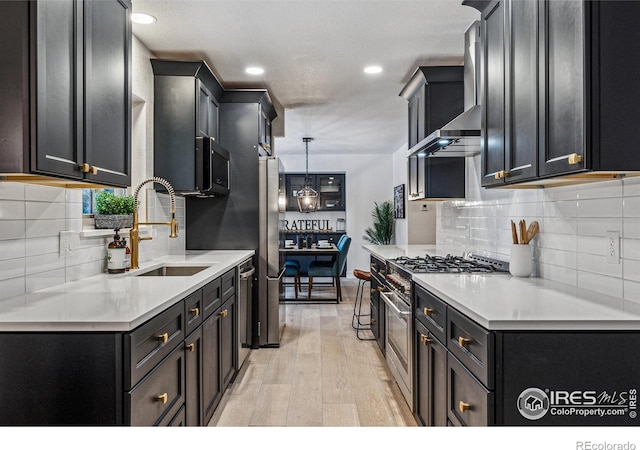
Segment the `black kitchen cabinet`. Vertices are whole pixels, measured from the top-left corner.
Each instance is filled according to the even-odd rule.
[[[482,129],[482,185],[486,187],[529,185],[549,186],[615,177],[640,170],[640,163],[627,143],[640,139],[640,131],[632,122],[640,91],[635,75],[640,69],[640,63],[627,55],[640,51],[640,44],[635,18],[640,15],[639,2],[605,1],[539,1],[525,2],[504,0],[489,2],[463,1],[481,11],[484,72],[484,113]]]
[[[243,135],[241,144],[255,151],[256,156],[269,156],[273,155],[272,142],[272,128],[271,124],[277,116],[272,100],[267,90],[259,89],[234,89],[224,91],[221,97],[220,115],[227,117],[226,125],[220,129],[220,138],[223,145],[233,148],[235,143],[238,139],[236,134],[241,126]],[[241,118],[239,122],[235,122],[234,116]]]
[[[197,139],[219,141],[219,101],[222,95],[223,88],[211,70],[204,61],[182,61],[158,59],[151,59],[154,76],[154,174],[169,181],[177,193],[186,194],[198,193],[208,189],[205,178],[211,177],[211,173],[205,174],[211,155],[204,152],[209,146],[198,146]]]
[[[299,211],[297,200],[297,193],[306,186],[308,186],[317,191],[319,195],[317,211],[346,211],[346,173],[309,173],[308,175],[304,173],[285,173],[286,199],[286,211]]]
[[[0,116],[0,149],[3,155],[0,173],[25,174],[67,179],[82,183],[127,187],[130,183],[131,159],[131,57],[132,34],[130,18],[131,2],[126,0],[96,1],[65,1],[0,2],[1,61],[3,69],[0,79],[0,102],[3,106]]]
[[[236,320],[235,268],[171,306],[130,332],[0,333],[0,402],[6,406],[0,409],[0,425],[59,425],[206,426],[225,391],[236,372],[235,350],[237,343]],[[223,285],[226,289],[225,301],[221,304],[220,295]],[[215,311],[207,313],[205,305],[217,305]],[[19,347],[20,357],[15,356]]]
[[[425,425],[480,426],[497,425],[520,426],[604,426],[636,425],[637,376],[640,371],[640,361],[632,355],[640,342],[640,335],[637,331],[577,330],[489,330],[419,285],[413,283],[415,327],[414,376],[416,381],[414,414],[419,423]],[[591,407],[604,408],[602,413],[580,414],[575,410],[584,411]],[[613,366],[625,367],[625,371],[611,372]],[[588,357],[576,349],[589,348]],[[596,397],[607,400],[596,407]]]
[[[465,157],[432,157],[425,151],[420,151],[421,143],[428,135],[445,125],[464,111],[464,68],[460,66],[424,66],[418,68],[400,95],[408,101],[408,200],[459,198],[465,198]]]
[[[384,261],[377,258],[372,255],[370,259],[371,277],[370,303],[371,307],[370,320],[371,326],[371,330],[375,338],[379,348],[384,355],[386,351],[385,330],[386,332],[386,304],[380,300],[380,293],[383,288],[386,269],[386,265]]]

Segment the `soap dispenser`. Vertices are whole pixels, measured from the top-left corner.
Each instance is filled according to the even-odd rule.
[[[107,265],[108,273],[112,274],[125,273],[125,267],[126,248],[118,233],[119,229],[114,229],[115,233],[112,241],[108,244],[107,253]]]

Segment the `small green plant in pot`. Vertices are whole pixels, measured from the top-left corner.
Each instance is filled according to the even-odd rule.
[[[366,235],[362,236],[364,240],[377,245],[386,245],[390,244],[393,236],[394,226],[394,216],[393,205],[391,201],[385,201],[379,205],[374,201],[375,206],[372,215],[374,222],[372,227],[368,227],[365,231]]]
[[[112,229],[131,228],[133,225],[134,199],[132,195],[124,196],[119,196],[107,191],[101,191],[96,194],[95,199],[96,206],[95,223],[95,227],[101,229]]]

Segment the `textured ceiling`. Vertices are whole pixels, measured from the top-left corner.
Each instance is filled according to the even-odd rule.
[[[345,153],[392,153],[406,143],[407,103],[398,95],[418,65],[462,65],[464,32],[480,15],[475,9],[461,4],[461,0],[324,0],[320,1],[304,0],[277,1],[273,0],[133,0],[133,12],[148,12],[157,18],[155,25],[133,25],[134,34],[160,58],[205,59],[225,87],[267,88],[280,111],[284,110],[284,121],[273,125],[276,132],[275,148],[276,154],[304,153],[303,136],[311,136],[310,153],[340,154]],[[249,64],[264,67],[265,73],[257,77],[245,74],[244,70]],[[363,73],[364,65],[381,64],[383,73],[371,76]]]

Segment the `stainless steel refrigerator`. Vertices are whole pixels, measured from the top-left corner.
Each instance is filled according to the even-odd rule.
[[[282,162],[276,157],[259,157],[259,188],[260,196],[259,203],[260,207],[259,222],[260,238],[258,256],[259,289],[258,300],[258,322],[257,327],[259,346],[279,346],[282,334],[286,321],[286,304],[280,301],[281,278],[283,273],[283,262],[280,256],[279,251],[283,238],[282,225],[284,217],[285,198],[284,169]]]

